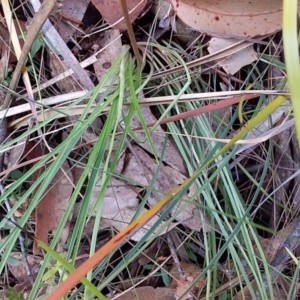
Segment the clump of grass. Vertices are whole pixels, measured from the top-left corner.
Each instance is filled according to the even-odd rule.
[[[30,292],[29,299],[34,299],[40,287],[46,283],[54,288],[68,275],[66,261],[73,265],[80,254],[86,225],[89,220],[94,219],[93,233],[89,245],[89,255],[93,255],[98,248],[99,240],[98,230],[101,224],[101,212],[104,193],[112,177],[116,175],[116,166],[128,139],[138,142],[129,124],[134,113],[139,116],[146,134],[147,142],[154,148],[151,133],[155,128],[148,129],[143,118],[138,96],[142,90],[147,97],[174,96],[173,100],[155,107],[159,120],[169,116],[196,109],[208,103],[203,101],[193,101],[177,102],[181,95],[201,93],[219,90],[220,78],[214,68],[202,74],[201,68],[206,69],[206,65],[189,67],[191,56],[177,42],[161,41],[161,43],[140,44],[145,54],[148,74],[136,66],[136,62],[130,55],[127,47],[94,91],[68,105],[64,109],[45,107],[54,111],[53,115],[19,136],[1,146],[0,151],[6,150],[21,140],[36,135],[38,129],[43,129],[46,134],[60,113],[71,117],[70,111],[77,105],[89,98],[84,109],[79,117],[71,118],[76,122],[66,139],[44,156],[6,189],[0,198],[1,204],[13,195],[18,194],[17,200],[0,223],[0,228],[5,228],[7,221],[27,199],[31,199],[30,205],[18,221],[21,227],[29,228],[28,224],[31,216],[43,195],[47,190],[52,179],[78,143],[82,135],[99,115],[106,115],[105,122],[97,141],[89,150],[88,158],[81,176],[75,188],[60,225],[52,236],[50,248],[54,250],[74,208],[77,200],[81,200],[80,209],[66,247],[66,252],[58,273],[45,279],[44,275],[47,270],[55,269],[59,264],[50,254],[46,254],[34,284]],[[176,144],[185,162],[189,176],[198,175],[189,183],[196,185],[196,192],[192,198],[205,213],[210,221],[211,231],[194,232],[182,227],[178,229],[186,250],[203,271],[190,287],[191,291],[198,281],[205,277],[207,282],[205,297],[231,299],[246,286],[251,298],[267,299],[276,295],[276,289],[271,280],[270,262],[262,245],[260,232],[268,232],[275,236],[278,234],[277,230],[270,230],[257,221],[257,215],[252,214],[263,201],[270,198],[273,202],[272,191],[264,190],[264,184],[267,179],[274,149],[273,141],[263,145],[260,151],[259,164],[263,165],[259,173],[251,173],[247,167],[247,158],[236,164],[240,171],[236,171],[230,166],[238,156],[239,144],[236,144],[259,119],[259,112],[264,111],[263,117],[267,117],[278,106],[284,102],[281,98],[272,107],[268,105],[268,99],[262,94],[250,108],[242,102],[239,107],[233,107],[228,118],[219,112],[204,114],[166,124],[165,129],[169,136]],[[153,234],[155,226],[140,241],[129,246],[124,253],[120,246],[117,261],[111,269],[111,259],[115,252],[111,253],[96,268],[86,276],[100,292],[109,287],[115,289],[117,285],[115,279],[125,273],[130,278],[130,266],[158,237],[159,233]],[[244,90],[248,88],[264,90],[268,70],[273,66],[284,68],[284,66],[271,55],[263,54],[259,61],[243,69],[235,78],[234,88]],[[2,274],[11,253],[16,247],[21,230],[16,226],[2,240],[0,246],[1,259],[0,268]],[[80,285],[69,298],[77,299],[93,297],[88,286]],[[95,188],[99,183],[101,177],[101,189],[95,206],[96,217],[89,212],[89,201]],[[279,274],[290,285],[287,294],[291,295],[295,282],[294,271],[291,266],[288,274]],[[34,182],[28,185],[33,173],[47,164],[47,170]],[[176,216],[168,217],[169,207],[160,217],[156,225],[167,218],[164,229],[173,221]],[[203,250],[202,259],[197,259],[191,244]],[[240,183],[233,177],[238,173],[246,178],[243,183],[246,188],[242,189]],[[200,43],[191,50],[203,54],[203,45]],[[129,106],[130,113],[125,117],[122,112],[125,105]],[[122,134],[117,136],[121,120],[125,125]],[[100,102],[94,104],[98,94],[105,86],[105,92],[100,94]],[[182,200],[180,194],[173,198],[173,205]],[[153,186],[150,184],[144,195],[150,193]],[[232,137],[231,141],[224,147],[224,140]],[[189,189],[189,185],[182,186],[182,193]],[[140,210],[146,200],[142,198]],[[252,162],[259,159],[253,155]],[[163,163],[160,158],[158,167]],[[292,97],[296,98],[294,89]],[[118,147],[114,146],[118,139]],[[165,271],[164,275],[172,275]],[[198,296],[204,298],[204,293]]]

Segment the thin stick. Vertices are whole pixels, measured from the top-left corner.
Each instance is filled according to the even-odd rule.
[[[134,54],[137,60],[138,65],[141,65],[142,63],[142,58],[138,50],[138,49],[135,37],[131,23],[130,17],[129,17],[127,4],[126,0],[120,0],[123,13],[125,22],[127,27],[128,33],[132,47]]]

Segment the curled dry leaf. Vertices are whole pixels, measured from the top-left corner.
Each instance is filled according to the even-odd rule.
[[[123,18],[123,13],[121,5],[120,0],[92,0],[92,2],[99,11],[108,24],[114,28],[123,31],[127,30],[126,24],[124,20],[117,22]],[[126,0],[127,5],[131,22],[132,22],[140,15],[144,8],[146,4],[147,0]]]
[[[181,20],[193,29],[195,29],[212,35],[217,34],[222,34],[239,36],[244,37],[251,37],[260,36],[271,33],[281,29],[282,17],[282,0],[254,0],[250,1],[246,0],[188,0],[172,0],[175,12]]]

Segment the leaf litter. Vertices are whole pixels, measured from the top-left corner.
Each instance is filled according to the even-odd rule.
[[[137,130],[120,157],[112,178],[103,195],[101,210],[101,219],[99,231],[109,228],[120,231],[130,224],[136,215],[136,211],[145,212],[167,194],[171,192],[188,178],[187,167],[179,150],[164,128],[157,126],[151,133],[151,144],[144,132]],[[241,36],[251,38],[275,32],[281,27],[280,10],[272,10],[272,6],[278,5],[277,1],[267,2],[262,6],[265,10],[264,14],[270,17],[269,23],[260,22],[261,15],[255,8],[262,3],[255,2],[248,14],[240,13],[246,2],[238,5],[223,1],[213,2],[208,5],[206,1],[199,1],[196,6],[194,1],[180,0],[172,7],[169,2],[164,2],[165,11],[153,10],[154,14],[159,13],[160,25],[166,31],[170,28],[175,31],[177,36],[186,35],[194,36],[197,31],[213,36],[209,42],[207,49],[211,54],[219,52],[240,40]],[[73,192],[82,174],[83,168],[73,164],[71,171],[70,163],[66,160],[53,178],[47,190],[35,209],[35,235],[47,244],[50,240],[50,233],[54,234],[62,219]],[[166,219],[161,222],[159,227],[152,229],[159,216],[153,218],[131,237],[133,242],[144,241],[144,236],[150,229],[157,238],[153,249],[159,250],[164,241],[164,235],[178,228],[190,231],[198,238],[198,233],[209,234],[214,226],[203,208],[197,185],[193,184],[170,213],[170,217],[176,221],[166,226]],[[124,21],[120,21],[123,15],[118,1],[92,1],[94,8],[100,11],[103,17],[114,29],[107,29],[90,43],[87,56],[101,48],[108,46],[103,53],[97,55],[97,61],[92,64],[96,80],[100,82],[123,49],[119,31],[124,31],[128,28]],[[118,297],[118,299],[174,299],[185,293],[196,278],[201,275],[201,269],[195,263],[186,263],[182,261],[181,265],[186,277],[178,276],[178,271],[174,266],[166,272],[173,277],[173,282],[167,287],[162,288],[149,286],[137,287]],[[69,41],[74,41],[83,29],[84,14],[88,8],[89,0],[79,5],[67,0],[60,11],[61,19],[55,18],[57,30],[61,39],[54,41],[61,47]],[[63,51],[63,57],[67,59],[67,66],[71,67],[73,58],[78,72],[75,76],[64,79],[54,87],[61,93],[69,93],[82,90],[80,83],[87,89],[95,86],[90,77],[91,71],[84,71],[73,54],[77,55],[76,42],[72,52]],[[214,62],[227,73],[231,75],[235,74],[258,58],[258,54],[253,51],[253,42],[246,39],[244,49],[224,59],[219,59]],[[24,157],[28,160],[43,157],[42,144],[36,144],[25,139],[19,141],[12,151],[9,159],[10,165],[17,166]],[[292,226],[286,226],[272,238],[261,241],[266,260],[271,263],[285,242],[285,238],[278,239],[280,235],[288,236],[287,230]],[[292,151],[277,151],[278,166],[282,170],[276,175],[282,183],[285,178],[293,175],[299,164],[278,158],[286,154],[297,153],[295,135],[291,140]],[[267,121],[248,134],[247,138],[255,138],[268,129],[288,112],[283,107]],[[79,214],[75,209],[63,230],[56,251],[61,252],[65,251],[70,235],[69,227]],[[98,181],[89,200],[89,213],[92,218],[97,216],[98,208],[95,204],[101,189],[100,183],[103,175],[99,172]],[[50,76],[54,77],[67,69],[56,54],[50,52]],[[133,12],[130,16],[134,26],[146,5],[146,1],[127,1],[128,6]],[[18,267],[8,264],[10,275],[27,287],[25,271],[22,261]],[[88,150],[102,128],[102,121],[92,123],[93,132],[85,132],[83,138]],[[154,124],[157,120],[148,107],[140,107],[145,123]],[[26,254],[31,269],[38,268],[40,257]],[[279,146],[283,148],[289,143],[291,132],[279,135]],[[196,283],[192,292],[201,294],[201,289],[207,288],[205,278]],[[298,208],[298,176],[295,181],[293,208]],[[180,26],[176,26],[176,17],[187,24],[185,34],[177,30]],[[142,127],[136,113],[129,124],[131,128]],[[41,173],[47,172],[49,165],[47,164],[31,176],[34,182]],[[245,286],[243,291],[236,293],[234,300],[251,295]],[[276,222],[284,211],[280,209],[274,217],[272,229],[277,230]],[[140,204],[150,187],[152,189],[147,198],[147,205],[140,210]],[[278,300],[289,286],[281,283],[280,292],[275,295]],[[64,116],[64,121],[71,126],[77,122],[73,117]],[[5,52],[1,60],[3,70],[8,63]],[[286,183],[282,185],[285,195],[292,195]],[[37,254],[41,254],[34,244],[32,251]],[[192,262],[195,258],[184,246]],[[18,210],[16,217],[21,218],[24,212]],[[289,170],[288,176],[282,171],[287,165]],[[152,260],[140,265],[145,269]],[[288,206],[290,202],[286,199],[280,202]],[[255,247],[254,251],[258,258],[261,254]],[[242,20],[247,27],[236,25]],[[194,42],[187,38],[188,48]],[[81,204],[83,192],[80,196],[77,204]],[[15,257],[20,257],[20,253],[10,253]],[[128,109],[123,108],[124,115],[128,115]],[[155,233],[162,229],[160,236]],[[165,142],[168,144],[163,152]],[[252,20],[246,22],[245,17]],[[297,161],[297,155],[292,159]],[[83,154],[79,150],[76,154]],[[163,32],[156,36],[161,37]]]

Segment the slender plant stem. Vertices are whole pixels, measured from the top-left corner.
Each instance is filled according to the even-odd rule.
[[[128,33],[133,50],[135,56],[139,65],[143,64],[142,63],[142,58],[138,50],[138,49],[135,37],[130,19],[128,12],[128,8],[126,0],[120,0],[123,13],[125,22],[127,27]]]

